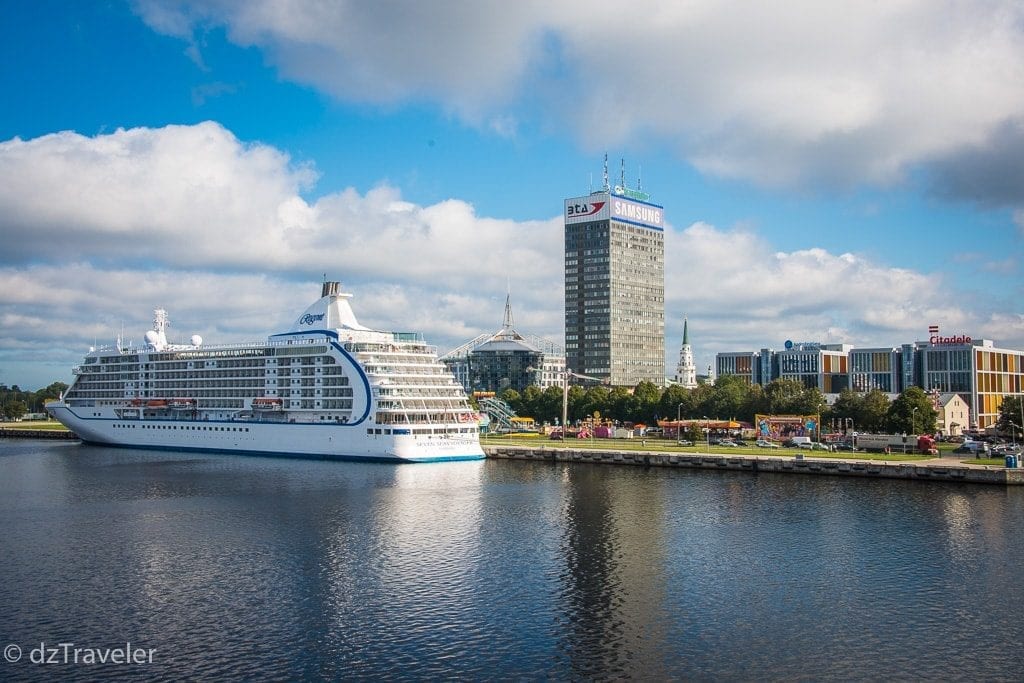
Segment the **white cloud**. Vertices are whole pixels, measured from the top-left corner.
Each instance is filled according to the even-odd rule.
[[[1024,119],[1024,6],[1015,0],[974,0],[824,3],[808,0],[781,3],[702,0],[684,3],[637,1],[629,6],[585,2],[453,3],[313,3],[264,0],[236,3],[195,0],[172,4],[142,0],[136,4],[141,17],[156,30],[189,40],[210,25],[224,25],[234,43],[261,48],[286,77],[313,85],[344,100],[375,103],[429,100],[470,120],[509,135],[511,121],[530,115],[541,121],[556,120],[595,150],[652,138],[669,145],[706,172],[772,185],[898,183],[911,167],[971,149],[997,153],[1008,122]]]
[[[90,138],[70,133],[0,143],[0,211],[7,246],[0,261],[0,381],[43,386],[65,374],[89,344],[111,343],[123,327],[126,338],[141,341],[157,306],[170,311],[172,338],[184,339],[197,332],[210,342],[249,341],[283,329],[318,295],[321,275],[344,281],[360,321],[375,328],[420,331],[443,351],[500,327],[506,291],[510,288],[517,330],[562,341],[562,228],[559,216],[544,221],[517,221],[478,216],[471,204],[454,198],[424,207],[404,200],[396,187],[380,186],[361,195],[350,188],[305,201],[299,194],[314,172],[290,165],[287,155],[267,145],[242,143],[218,124],[127,130]],[[777,347],[786,339],[842,341],[863,345],[897,344],[917,337],[933,321],[1019,347],[1024,345],[1021,316],[982,317],[951,303],[942,277],[874,263],[857,254],[833,254],[817,247],[783,253],[750,229],[723,230],[701,222],[682,230],[666,230],[667,324],[666,353],[673,368],[685,313],[702,365],[720,351]],[[32,383],[11,374],[34,364],[39,374]]]

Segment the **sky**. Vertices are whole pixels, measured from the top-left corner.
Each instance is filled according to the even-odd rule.
[[[685,315],[698,368],[705,369],[719,352],[782,348],[786,340],[888,347],[928,338],[928,327],[1024,350],[1024,5],[1019,0],[719,1],[604,3],[565,1],[387,2],[260,0],[8,1],[0,9],[0,383],[34,389],[65,380],[90,346],[142,340],[157,307],[168,309],[172,342],[198,333],[209,343],[253,341],[284,330],[318,296],[322,279],[341,280],[361,324],[380,329],[421,332],[442,353],[482,333],[500,330],[508,292],[517,331],[563,342],[563,201],[600,187],[605,153],[614,185],[622,174],[665,208],[667,373],[675,372]]]

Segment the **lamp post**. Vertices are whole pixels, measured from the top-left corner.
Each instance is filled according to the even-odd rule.
[[[681,445],[681,408],[684,403],[680,403],[677,408],[677,424],[676,422],[677,430],[677,445]]]
[[[710,454],[710,422],[708,417],[704,416],[706,423],[705,433],[706,437],[706,452]]]
[[[919,407],[915,406],[912,409],[912,426],[911,433],[916,436],[916,413]]]
[[[564,442],[568,437],[567,430],[567,416],[568,394],[569,378],[572,370],[567,367],[563,375],[563,391],[562,414],[562,436]]]

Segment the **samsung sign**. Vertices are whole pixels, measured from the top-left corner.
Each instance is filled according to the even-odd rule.
[[[664,228],[663,221],[663,208],[652,205],[643,204],[618,197],[612,200],[612,217],[626,222],[637,223],[660,230]]]
[[[607,193],[598,193],[585,197],[566,200],[564,217],[566,224],[605,220],[609,219],[660,230],[664,230],[664,207],[637,201]]]

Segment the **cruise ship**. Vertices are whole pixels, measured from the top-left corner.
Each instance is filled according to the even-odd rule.
[[[264,342],[213,346],[194,334],[187,345],[167,342],[168,315],[162,308],[155,311],[154,329],[146,333],[144,346],[123,349],[120,339],[115,347],[91,350],[74,372],[75,380],[58,401],[47,403],[47,411],[89,444],[335,459],[358,459],[406,462],[477,460],[484,457],[479,440],[478,418],[461,387],[418,333],[384,332],[360,326],[338,282],[324,282],[320,299],[306,309],[287,332],[272,335]]]

